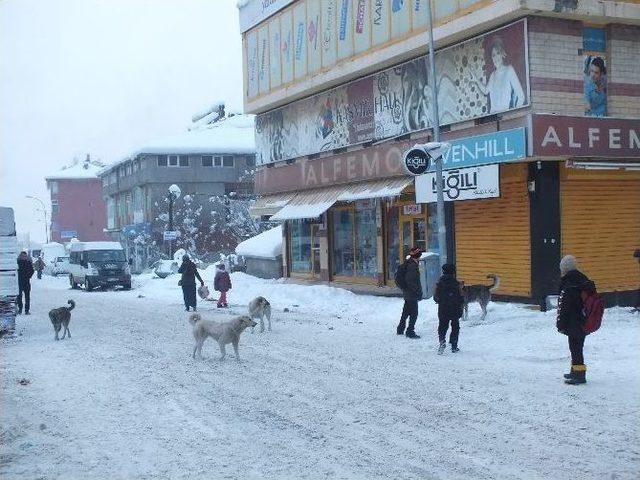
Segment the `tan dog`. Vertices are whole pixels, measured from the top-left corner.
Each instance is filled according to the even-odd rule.
[[[195,341],[195,345],[192,356],[194,360],[197,352],[200,359],[202,356],[202,346],[207,337],[211,337],[218,342],[221,354],[220,360],[224,359],[226,354],[225,345],[231,343],[234,349],[236,360],[240,360],[238,348],[240,335],[246,328],[255,326],[256,322],[246,315],[240,316],[226,322],[218,322],[203,319],[199,313],[194,313],[189,316],[189,321],[193,326],[193,333]]]
[[[271,331],[271,307],[269,302],[263,297],[259,296],[252,300],[248,305],[249,315],[252,319],[255,318],[260,318],[260,332],[264,332],[265,328],[264,321],[265,316],[268,321],[268,330]],[[253,334],[253,327],[251,331]]]

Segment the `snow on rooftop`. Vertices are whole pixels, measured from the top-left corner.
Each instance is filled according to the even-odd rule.
[[[143,145],[134,155],[143,154],[173,154],[230,153],[251,154],[255,153],[254,115],[237,114],[220,120],[215,123],[204,125],[200,128],[191,130],[181,134],[162,138]]]
[[[282,253],[282,229],[280,225],[246,240],[237,245],[235,250],[236,254],[248,257],[267,258],[271,259],[275,258]]]
[[[85,160],[79,161],[76,159],[71,165],[65,166],[61,169],[53,174],[45,177],[46,180],[71,179],[91,179],[98,178],[98,173],[104,168],[104,164],[98,161],[90,160],[89,161]]]

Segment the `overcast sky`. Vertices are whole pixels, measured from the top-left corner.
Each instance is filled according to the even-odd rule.
[[[0,205],[15,207],[18,233],[30,231],[32,240],[44,240],[43,214],[36,211],[37,203],[24,197],[33,194],[49,204],[44,178],[72,161],[74,157],[83,158],[87,153],[110,164],[145,141],[185,131],[193,115],[220,99],[226,102],[227,110],[242,111],[242,59],[236,0],[0,0],[0,174],[2,181]]]

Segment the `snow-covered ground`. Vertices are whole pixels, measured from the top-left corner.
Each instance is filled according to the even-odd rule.
[[[229,311],[216,310],[213,302],[200,302],[200,312],[213,319],[244,312],[248,300],[262,293],[274,306],[273,332],[242,334],[240,364],[231,354],[221,363],[214,342],[205,343],[203,360],[191,359],[193,341],[175,275],[163,280],[141,275],[133,291],[97,292],[70,291],[65,278],[34,280],[32,316],[18,318],[18,336],[2,340],[2,443],[0,479],[154,479],[275,478],[558,479],[636,479],[640,470],[640,317],[621,309],[608,309],[602,329],[586,339],[585,355],[589,369],[587,386],[566,386],[561,379],[569,364],[566,338],[555,332],[554,312],[540,313],[519,305],[492,303],[486,321],[479,325],[477,307],[461,328],[460,353],[437,356],[435,307],[431,301],[423,301],[417,328],[421,340],[410,340],[394,334],[402,300],[355,295],[340,289],[261,280],[235,273]],[[56,342],[46,311],[70,298],[77,301],[70,325],[73,339]],[[210,284],[214,271],[208,270],[205,277]]]

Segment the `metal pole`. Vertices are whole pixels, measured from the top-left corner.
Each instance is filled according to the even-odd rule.
[[[173,207],[174,197],[173,193],[169,193],[169,231],[173,232]],[[171,258],[173,253],[172,250],[172,244],[173,240],[171,238],[169,241],[169,256],[171,260]]]
[[[35,200],[40,203],[44,217],[45,237],[45,243],[49,243],[48,229],[47,220],[46,208],[44,202],[40,199],[37,197],[29,195],[25,197],[28,198]]]
[[[433,131],[434,141],[440,142],[439,117],[436,70],[433,37],[433,31],[431,1],[427,0],[426,5],[428,20],[428,38],[430,69],[433,112]],[[435,159],[436,169],[437,203],[438,239],[440,254],[440,265],[447,263],[447,243],[446,226],[444,210],[444,204],[443,185],[444,181],[442,171],[442,158]]]

